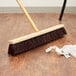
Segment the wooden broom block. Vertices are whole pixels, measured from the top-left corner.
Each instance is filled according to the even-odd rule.
[[[11,40],[9,40],[9,44],[15,44],[23,41],[26,40],[39,36],[45,34],[56,30],[62,28],[64,28],[64,25],[63,24],[59,24],[59,25],[54,26],[41,31],[34,33],[21,37]]]

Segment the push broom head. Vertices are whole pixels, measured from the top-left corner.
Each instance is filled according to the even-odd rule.
[[[64,28],[64,25],[62,24],[58,25],[57,25],[53,27],[40,31],[39,32],[33,33],[29,35],[24,36],[16,39],[10,40],[9,43],[10,44],[9,47],[9,52],[8,53],[12,55],[16,55],[21,53],[24,52],[25,52],[32,49],[47,43],[53,41],[62,37],[66,34],[66,32]]]

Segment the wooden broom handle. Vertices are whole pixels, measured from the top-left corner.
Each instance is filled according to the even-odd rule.
[[[39,31],[32,19],[23,5],[21,1],[22,0],[16,0],[18,4],[24,13],[24,14],[27,18],[32,26],[37,33]]]

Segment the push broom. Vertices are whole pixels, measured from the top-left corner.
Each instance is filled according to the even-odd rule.
[[[33,21],[26,10],[21,1],[22,0],[17,0],[18,3],[20,7],[24,13],[24,14],[27,18],[30,23],[36,32],[22,37],[11,40],[9,40],[9,46],[8,53],[12,55],[13,56],[14,56],[27,51],[40,46],[49,42],[53,41],[62,37],[66,34],[66,30],[64,29],[64,25],[62,24],[57,25],[43,30],[39,31],[39,29],[38,29]]]

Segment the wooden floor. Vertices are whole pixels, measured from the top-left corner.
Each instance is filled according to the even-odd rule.
[[[34,31],[29,23],[23,14],[0,14],[0,76],[76,76],[76,58],[72,57],[68,59],[67,59],[63,56],[58,56],[54,51],[48,54],[45,53],[45,49],[52,45],[56,45],[60,47],[64,45],[65,44],[76,44],[76,14],[66,14],[64,15],[62,23],[65,24],[66,32],[67,30],[67,35],[65,37],[55,41],[51,43],[49,43],[45,45],[29,51],[29,52],[21,54],[17,56],[13,57],[8,55],[8,47],[9,45],[8,40],[12,39],[29,34],[34,32]],[[59,24],[58,18],[59,14],[30,14],[33,19],[35,22],[37,26],[40,30],[45,29],[49,27],[53,26],[57,24]]]

